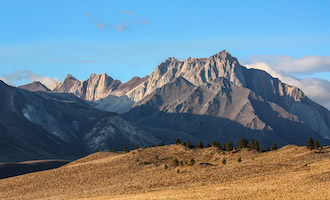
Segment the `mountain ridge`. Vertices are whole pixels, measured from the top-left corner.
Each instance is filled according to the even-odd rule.
[[[304,138],[309,134],[324,140],[330,139],[330,111],[311,100],[299,88],[284,83],[264,71],[255,69],[249,69],[239,64],[238,60],[225,50],[206,58],[189,58],[183,61],[170,57],[157,66],[150,75],[142,78],[134,77],[126,83],[115,80],[104,73],[100,75],[92,74],[87,81],[80,82],[70,74],[53,92],[71,93],[89,102],[92,107],[102,110],[116,112],[140,126],[144,126],[145,130],[161,130],[163,138],[168,138],[163,134],[167,131],[172,134],[177,132],[189,135],[193,138],[201,138],[191,133],[188,126],[183,127],[175,121],[176,117],[183,117],[182,123],[189,124],[190,117],[196,124],[203,118],[205,124],[211,127],[207,132],[226,139],[230,138],[230,129],[236,130],[237,133],[235,137],[242,136],[239,131],[245,134],[251,133],[255,134],[260,133],[259,137],[266,138],[267,144],[271,143],[270,137],[282,144],[292,143],[297,144],[302,140],[299,135],[301,131]],[[275,137],[269,135],[281,131],[292,136],[288,137],[284,134],[279,134]],[[203,126],[196,126],[191,124],[197,131],[203,131]],[[286,129],[281,129],[281,122],[287,125]],[[157,126],[146,127],[152,125],[147,119],[154,122]],[[162,125],[161,120],[167,123],[167,128]],[[262,110],[268,110],[270,117]],[[216,124],[209,124],[208,119]],[[139,119],[135,120],[138,115]]]

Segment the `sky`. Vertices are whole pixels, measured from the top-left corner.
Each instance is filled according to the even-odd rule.
[[[49,86],[55,81],[63,81],[68,73],[81,80],[85,80],[93,73],[106,73],[115,79],[125,82],[136,76],[142,77],[150,74],[166,58],[173,57],[183,60],[189,57],[208,57],[222,50],[226,50],[239,59],[240,63],[250,68],[262,69],[288,83],[299,87],[314,100],[330,109],[330,1],[279,0],[273,1],[234,1],[207,1],[184,1],[145,1],[75,0],[0,0],[0,78],[11,85],[19,85],[38,80]]]

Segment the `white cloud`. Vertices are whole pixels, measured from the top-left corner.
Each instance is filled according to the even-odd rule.
[[[311,99],[329,109],[330,109],[330,81],[318,78],[311,78],[299,79],[292,76],[287,73],[279,71],[281,70],[278,70],[283,68],[275,67],[271,67],[268,63],[262,62],[256,62],[258,63],[248,64],[244,65],[248,68],[253,68],[263,70],[267,72],[272,76],[276,78],[279,78],[282,82],[295,86],[299,88]],[[309,71],[312,71],[312,68],[309,68]],[[318,67],[313,68],[319,70]]]
[[[17,86],[17,82],[27,81],[29,82],[38,81],[40,82],[49,88],[56,82],[63,82],[57,78],[43,77],[33,73],[32,71],[26,70],[16,72],[15,70],[12,74],[1,76],[0,79],[10,85]]]
[[[249,62],[252,63],[259,63],[261,62],[266,63],[274,69],[283,73],[297,74],[311,74],[319,72],[330,72],[330,56],[320,56],[314,55],[304,56],[300,58],[296,58],[291,56],[275,55],[254,55],[249,57]]]

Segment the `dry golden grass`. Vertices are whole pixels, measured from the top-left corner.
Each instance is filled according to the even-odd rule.
[[[210,148],[198,150],[188,150],[180,144],[160,147],[134,150],[127,154],[106,152],[96,153],[68,164],[57,169],[50,170],[28,174],[0,180],[0,199],[116,199],[330,199],[330,148],[326,147],[320,152],[307,150],[306,147],[287,146],[275,151],[264,153],[245,150],[223,154],[215,148]],[[175,167],[172,163],[175,158],[185,162],[194,159],[197,163],[191,167],[186,165]],[[222,158],[227,158],[227,165],[222,164]],[[237,161],[240,156],[243,162]],[[164,169],[164,165],[168,165],[168,169]]]

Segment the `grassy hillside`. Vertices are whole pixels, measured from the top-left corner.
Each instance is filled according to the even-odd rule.
[[[32,173],[0,180],[0,199],[239,199],[330,199],[330,148],[325,146],[323,150],[309,150],[305,147],[301,147],[290,145],[275,151],[262,153],[253,150],[249,151],[245,149],[231,152],[223,152],[214,147],[203,149],[188,149],[181,145],[171,145],[142,149],[142,148],[126,153],[99,152],[75,161],[56,169]],[[175,166],[174,159],[182,161],[183,165]],[[195,161],[194,165],[188,166],[190,159]],[[222,163],[226,158],[226,164]],[[169,166],[166,170],[164,165]],[[238,162],[240,156],[242,161]]]

